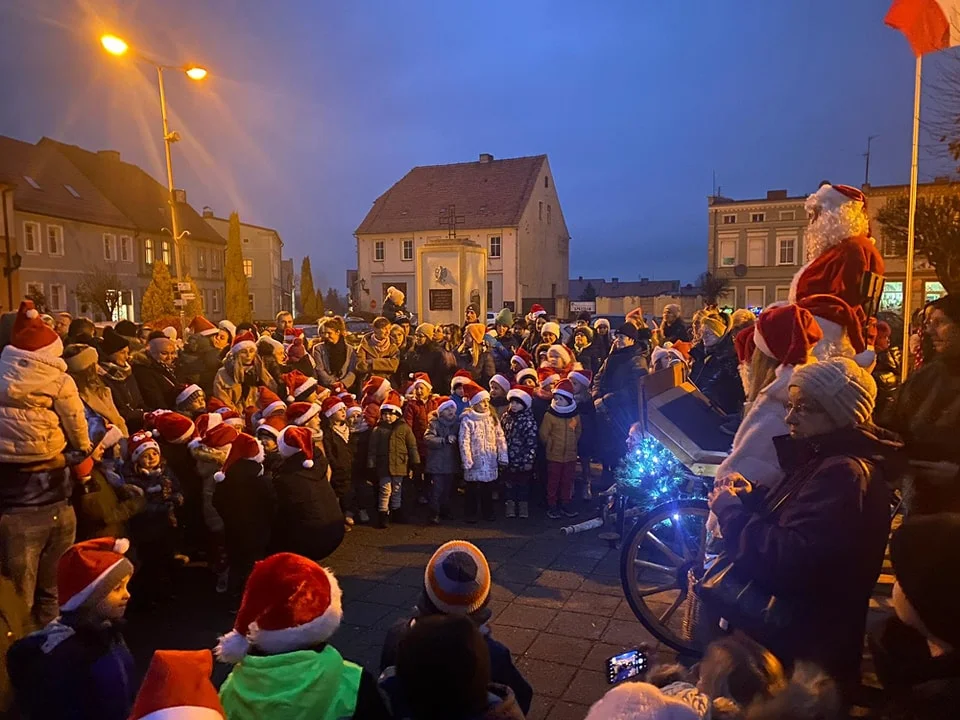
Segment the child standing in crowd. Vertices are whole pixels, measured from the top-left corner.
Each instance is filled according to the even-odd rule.
[[[410,469],[419,465],[420,461],[415,437],[411,429],[402,419],[402,402],[398,392],[390,391],[380,408],[380,422],[373,432],[370,443],[368,458],[368,468],[375,468],[379,482],[378,528],[385,529],[391,516],[396,522],[404,522],[401,509],[403,480]]]
[[[539,437],[544,444],[547,464],[547,482],[548,518],[558,519],[562,516],[573,518],[578,514],[570,505],[573,495],[574,479],[578,453],[578,444],[582,431],[582,426],[574,397],[574,389],[570,380],[565,379],[556,384],[550,406],[540,426]]]
[[[109,426],[107,432],[96,443],[93,453],[81,463],[71,468],[71,472],[77,484],[74,491],[74,501],[77,519],[76,539],[83,540],[99,537],[128,537],[128,521],[144,509],[145,503],[144,493],[140,487],[131,483],[125,483],[122,478],[103,462],[105,451],[112,450],[121,438],[121,431],[114,426]]]
[[[214,498],[216,486],[215,474],[221,469],[226,459],[232,443],[236,440],[238,433],[234,428],[222,422],[218,414],[211,413],[198,417],[197,422],[198,436],[188,444],[203,484],[203,516],[208,538],[209,563],[216,577],[216,591],[223,594],[228,588],[228,559],[226,546],[224,521],[214,506]]]
[[[529,518],[529,488],[532,480],[534,463],[536,456],[538,431],[536,422],[531,410],[532,396],[527,388],[518,385],[511,388],[507,395],[509,406],[500,419],[507,446],[509,460],[504,473],[504,482],[506,495],[505,518]]]
[[[413,381],[411,387],[411,396],[403,407],[403,419],[411,428],[417,441],[418,450],[421,460],[427,457],[427,448],[424,441],[424,437],[427,430],[430,415],[435,411],[439,403],[437,396],[432,394],[432,384],[428,375],[422,372],[418,372],[413,375]],[[428,489],[425,485],[422,469],[417,469],[412,479],[418,494],[418,502],[423,505],[428,503],[427,493]]]
[[[449,397],[439,397],[436,411],[431,414],[428,428],[425,434],[426,460],[426,470],[431,487],[430,507],[432,524],[439,524],[442,517],[449,516],[449,498],[456,474],[460,468],[460,454],[457,446],[460,426],[456,403]]]
[[[206,411],[206,396],[200,386],[196,384],[180,385],[176,389],[177,394],[175,400],[175,405],[174,410],[192,419]]]
[[[591,459],[594,454],[596,419],[596,411],[590,390],[593,374],[589,369],[573,369],[568,376],[574,390],[574,399],[581,422],[582,431],[578,443],[578,453],[580,461],[582,480],[582,489],[581,496],[583,500],[590,500],[592,496],[592,490],[590,466]]]
[[[356,443],[346,422],[346,405],[338,396],[329,396],[323,403],[324,426],[323,442],[330,469],[330,483],[337,496],[344,519],[345,525],[348,530],[354,525],[354,514],[355,502],[352,476]]]
[[[532,368],[523,368],[517,372],[516,379],[516,383],[525,387],[532,391],[539,387],[539,377],[537,371]]]
[[[469,401],[469,408],[461,417],[459,441],[466,485],[465,518],[468,523],[477,523],[478,503],[484,520],[494,520],[493,499],[493,483],[497,480],[499,465],[508,465],[507,449],[503,431],[489,404],[490,395],[486,390],[472,382],[464,386],[464,395]]]
[[[256,430],[254,435],[264,449],[264,459],[263,463],[264,475],[269,478],[275,473],[282,461],[278,448],[277,442],[282,428],[277,428],[276,425],[267,422],[260,425]]]
[[[79,718],[94,720],[127,720],[136,691],[134,660],[123,639],[119,627],[130,598],[128,583],[134,571],[133,565],[124,555],[130,546],[127,539],[99,538],[75,544],[68,549],[58,563],[57,576],[60,616],[38,631],[16,642],[9,651],[7,661],[10,680],[15,689],[19,708],[25,717],[40,719]]]
[[[458,370],[451,380],[451,399],[456,403],[459,416],[469,407],[468,400],[464,394],[464,389],[465,385],[472,382],[472,377],[468,371],[464,370]]]
[[[511,387],[511,383],[504,375],[496,374],[491,379],[489,384],[490,400],[490,404],[499,419],[506,410],[509,404],[507,394]]]

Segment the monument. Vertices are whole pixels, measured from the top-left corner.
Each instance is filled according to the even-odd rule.
[[[485,323],[486,313],[486,263],[487,257],[485,249],[472,240],[457,238],[456,225],[464,223],[464,216],[457,216],[455,205],[450,205],[439,213],[439,225],[448,229],[447,238],[429,240],[417,250],[416,284],[417,292],[417,310],[419,321],[435,324],[462,324],[466,307],[472,304],[477,308],[480,321]]]

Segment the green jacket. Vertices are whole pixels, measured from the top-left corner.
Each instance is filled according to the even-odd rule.
[[[74,492],[74,499],[77,517],[77,541],[101,537],[128,537],[127,524],[130,519],[144,509],[146,502],[143,493],[135,486],[126,484],[118,490],[111,485],[100,468],[96,467],[93,471],[89,480],[81,484]],[[119,499],[122,492],[124,499]]]
[[[337,720],[354,717],[357,707],[363,671],[361,667],[344,659],[334,647],[328,645],[319,651],[311,649],[267,656],[249,655],[234,668],[221,687],[219,697],[230,720]]]
[[[368,458],[368,467],[376,468],[377,478],[392,477],[407,477],[408,469],[420,464],[421,460],[419,456],[415,435],[409,425],[400,418],[390,425],[383,421],[374,429],[371,439]]]

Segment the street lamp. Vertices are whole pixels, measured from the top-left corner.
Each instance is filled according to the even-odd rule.
[[[179,133],[169,130],[163,76],[163,70],[172,70],[184,72],[190,79],[197,81],[204,79],[208,73],[205,68],[192,64],[184,66],[174,66],[166,65],[134,50],[133,55],[136,59],[154,66],[157,72],[166,165],[169,202],[171,214],[172,233],[174,245],[175,272],[178,282],[182,280],[180,254],[180,241],[186,230],[181,234],[174,190],[171,145],[180,139]],[[123,39],[111,34],[105,34],[100,37],[101,46],[109,53],[116,56],[126,55],[130,47]]]

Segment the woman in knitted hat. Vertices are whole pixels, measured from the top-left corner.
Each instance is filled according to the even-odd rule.
[[[110,390],[114,404],[126,423],[128,432],[132,433],[141,429],[143,415],[145,411],[143,400],[130,363],[131,347],[129,339],[108,327],[104,330],[99,349],[99,367],[98,372],[104,383]]]
[[[235,412],[242,415],[245,408],[256,403],[259,387],[264,386],[275,392],[278,390],[278,385],[267,369],[258,353],[257,341],[252,332],[244,331],[236,335],[228,355],[214,380],[213,395]]]
[[[859,683],[859,668],[868,603],[882,564],[890,525],[889,492],[885,479],[893,476],[900,446],[884,437],[870,423],[877,388],[870,374],[851,359],[839,357],[796,367],[790,382],[786,420],[790,435],[774,439],[784,479],[771,489],[755,486],[740,475],[727,476],[710,494],[709,505],[718,518],[724,541],[724,550],[733,560],[738,580],[752,583],[752,592],[777,597],[776,621],[745,617],[734,625],[771,650],[786,665],[802,659],[817,664],[848,689]],[[705,597],[708,609],[722,616],[733,608],[714,605]]]
[[[730,416],[740,412],[745,398],[738,367],[738,360],[734,344],[734,337],[728,330],[727,322],[720,315],[705,315],[702,319],[702,336],[700,342],[691,352],[694,362],[690,378],[697,387],[719,409]]]
[[[91,433],[105,433],[108,424],[119,428],[124,438],[129,435],[126,423],[115,404],[110,390],[100,377],[98,367],[98,355],[96,349],[87,345],[76,344],[67,346],[64,351],[63,357],[67,365],[68,374],[74,379],[85,408],[88,426]]]
[[[483,324],[477,322],[466,325],[462,343],[456,352],[457,364],[460,369],[468,371],[474,383],[484,388],[488,387],[490,380],[496,373],[495,361],[486,344],[485,337],[486,330]]]

